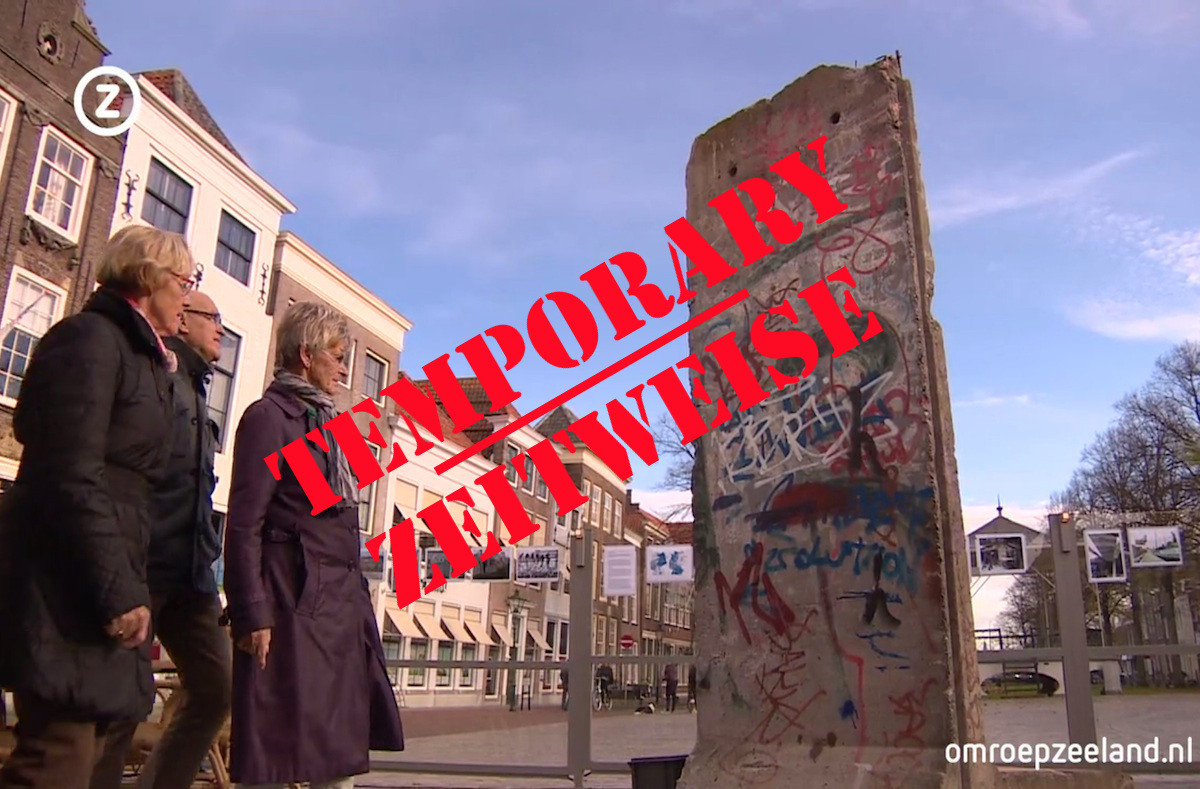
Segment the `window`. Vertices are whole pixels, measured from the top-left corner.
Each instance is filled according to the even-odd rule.
[[[9,142],[11,138],[11,131],[16,113],[17,101],[6,93],[0,92],[0,175],[3,171]]]
[[[402,643],[400,638],[384,634],[382,637],[382,644],[384,651],[384,656],[385,660],[397,660],[401,659],[401,653]],[[393,667],[388,667],[387,671],[390,681],[393,685],[397,685],[399,681],[398,677],[400,669]]]
[[[224,210],[221,213],[215,261],[216,267],[225,272],[243,284],[248,285],[253,262],[255,239],[255,233]]]
[[[212,522],[217,535],[218,545],[223,545],[224,529],[226,517],[224,513],[214,511],[212,514]],[[223,551],[213,563],[212,567],[214,574],[216,584],[219,590],[223,588],[223,581],[225,565]]]
[[[544,501],[548,501],[549,497],[548,489],[544,479],[538,473],[536,481],[536,494],[537,498]]]
[[[359,519],[359,529],[369,536],[373,534],[373,517],[376,500],[376,493],[380,480],[370,483],[367,488],[359,491],[358,515]],[[382,447],[373,444],[369,444],[371,451],[377,462],[382,463]]]
[[[586,500],[583,506],[584,510],[583,519],[588,522],[594,522],[591,515],[592,511],[592,490],[590,482],[584,479],[583,484],[583,494]]]
[[[218,452],[223,452],[233,399],[234,381],[240,348],[240,336],[226,328],[225,333],[221,340],[221,357],[213,366],[213,374],[207,397],[209,415],[218,426],[217,448]]]
[[[515,459],[523,451],[520,446],[510,443],[506,443],[506,458],[505,462],[506,468],[506,477],[510,483],[516,484],[518,478]]]
[[[34,171],[34,179],[31,185],[27,210],[30,215],[68,237],[71,241],[77,241],[86,197],[92,159],[70,142],[67,137],[48,125],[44,130]]]
[[[368,351],[364,358],[363,387],[363,394],[376,401],[381,399],[381,392],[385,385],[387,365]]]
[[[429,642],[424,639],[410,639],[409,656],[409,660],[424,660],[428,659],[428,654]],[[410,687],[423,687],[426,683],[426,668],[409,668],[407,671],[407,685]]]
[[[618,622],[616,617],[608,619],[608,643],[612,654],[618,654],[618,641],[617,632]]]
[[[465,687],[469,688],[474,686],[474,669],[463,667],[460,671],[460,676],[459,683],[460,687]],[[462,653],[461,657],[464,661],[476,659],[476,652],[477,648],[475,644],[464,644],[462,647]]]
[[[440,640],[438,644],[438,658],[439,662],[448,662],[454,660],[454,650],[455,646],[453,641]],[[436,669],[436,685],[439,687],[449,687],[451,684],[451,669],[448,667],[440,667]]]
[[[606,630],[603,617],[594,614],[593,621],[595,634],[594,655],[603,655]]]
[[[566,660],[568,653],[568,645],[569,623],[563,620],[560,624],[560,637],[558,643],[559,660]]]
[[[62,315],[66,292],[26,270],[14,266],[11,272],[3,314],[3,324],[11,327],[0,343],[0,401],[13,403],[19,395],[27,365],[39,340]]]
[[[490,667],[485,670],[485,696],[489,696],[493,697],[497,695],[497,672],[494,668]],[[489,646],[487,650],[487,660],[492,661],[498,660],[500,656],[500,646]]]
[[[193,190],[191,185],[156,159],[152,157],[142,209],[142,219],[161,230],[183,234],[186,230]]]
[[[347,351],[344,359],[344,363],[347,368],[347,375],[345,379],[339,382],[341,386],[348,389],[353,386],[354,367],[355,359],[357,355],[358,342],[355,338],[351,343],[350,347]]]
[[[612,513],[612,499],[609,493],[605,492],[603,495],[603,506],[601,522],[601,527],[606,531],[613,531],[611,519]]]
[[[624,528],[622,508],[620,504],[614,502],[614,534],[623,539],[624,535]]]
[[[527,453],[524,457],[525,478],[522,482],[521,488],[527,492],[532,493],[535,485],[534,480],[536,472],[531,459]]]
[[[547,644],[549,648],[541,659],[551,661],[555,660],[556,652],[555,646],[557,635],[557,623],[547,619],[544,635]],[[541,685],[543,692],[558,688],[557,678],[560,672],[551,669],[539,672],[541,676]]]

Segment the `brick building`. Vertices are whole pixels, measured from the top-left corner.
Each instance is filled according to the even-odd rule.
[[[567,542],[565,529],[556,529],[555,504],[544,481],[526,455],[525,478],[521,479],[510,462],[506,470],[507,477],[528,515],[539,528],[535,533],[513,544],[513,548],[559,546],[563,577],[559,580],[550,582],[511,581],[489,583],[488,618],[504,648],[505,656],[528,660],[566,660],[569,635]],[[542,702],[561,691],[561,681],[554,671],[518,672],[513,676],[503,671],[496,675],[487,671],[487,697],[510,703],[510,693],[527,694],[532,703]],[[472,406],[486,417],[454,437],[462,437],[467,447],[520,418],[520,413],[510,405],[498,411],[491,410],[490,400],[477,378],[465,377],[458,379]],[[545,437],[529,426],[524,426],[478,453],[476,457],[490,464],[508,463]],[[498,518],[493,528],[500,543],[508,547],[507,532]],[[416,382],[421,389],[431,388],[428,381]]]
[[[620,655],[619,643],[622,633],[636,633],[636,601],[628,597],[606,597],[602,594],[603,562],[603,545],[626,545],[624,511],[627,481],[619,478],[578,437],[571,435],[577,451],[568,453],[563,447],[559,453],[569,474],[588,502],[572,515],[571,528],[581,528],[585,537],[593,542],[593,576],[590,580],[593,592],[593,653],[597,655]],[[564,406],[559,406],[537,425],[538,432],[544,436],[552,436],[575,422],[579,418]],[[579,517],[577,524],[573,519],[577,513]]]
[[[406,334],[412,327],[412,323],[291,232],[282,232],[276,242],[268,299],[268,313],[274,317],[260,391],[273,379],[275,351],[275,330],[290,304],[303,301],[321,301],[340,311],[349,320],[352,340],[345,359],[350,374],[333,400],[338,411],[347,410],[369,397],[377,404],[380,414],[378,420],[364,414],[355,414],[355,420],[364,436],[368,434],[370,422],[375,422],[384,437],[392,434],[396,419],[394,403],[381,395],[381,390],[396,379]],[[385,484],[382,479],[360,492],[360,527],[366,539],[389,526]],[[376,458],[385,467],[390,459],[376,446]]]
[[[75,115],[73,103],[77,82],[109,54],[83,9],[82,0],[46,0],[33,4],[19,0],[0,0],[0,147],[0,296],[3,300],[0,365],[0,481],[13,479],[21,451],[11,432],[11,416],[27,362],[39,338],[53,323],[77,311],[93,290],[95,268],[109,235],[125,136],[103,137],[87,131]],[[91,90],[83,96],[84,110],[93,113],[101,94]]]

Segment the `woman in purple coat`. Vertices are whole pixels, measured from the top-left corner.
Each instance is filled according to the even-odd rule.
[[[246,785],[310,782],[312,787],[352,787],[352,776],[369,772],[369,750],[404,750],[403,736],[398,707],[390,685],[367,583],[361,572],[356,483],[346,461],[328,431],[324,431],[329,453],[307,438],[308,449],[334,491],[344,496],[338,504],[316,515],[297,478],[284,461],[279,462],[280,479],[276,479],[263,459],[335,417],[332,395],[347,373],[343,360],[349,341],[346,319],[325,305],[299,302],[291,307],[278,328],[275,377],[262,398],[247,409],[239,424],[235,441],[225,552],[225,587],[234,643],[230,780]]]

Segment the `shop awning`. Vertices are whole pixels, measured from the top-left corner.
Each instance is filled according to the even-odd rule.
[[[550,651],[550,647],[539,629],[533,625],[527,625],[527,634],[542,651]]]
[[[493,623],[491,627],[493,631],[501,642],[507,647],[511,648],[513,645],[512,639],[506,627],[498,627]]]
[[[487,646],[495,646],[495,643],[487,632],[488,628],[482,623],[469,621],[464,623],[466,628],[480,645]]]
[[[414,616],[421,629],[425,631],[425,637],[434,640],[446,640],[447,638],[435,617],[431,615],[417,613]]]
[[[462,622],[456,619],[446,618],[442,618],[442,625],[453,635],[455,640],[465,643],[474,644],[475,640],[465,629]]]
[[[413,621],[409,614],[402,612],[393,612],[389,610],[385,612],[387,618],[401,635],[405,637],[421,639],[425,637]]]

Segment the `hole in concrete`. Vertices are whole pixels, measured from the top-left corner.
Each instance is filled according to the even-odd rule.
[[[737,165],[731,165],[728,171],[729,176],[732,177],[736,176],[737,172]]]
[[[830,117],[830,122],[835,125],[839,123],[840,119],[840,112],[835,111]]]

